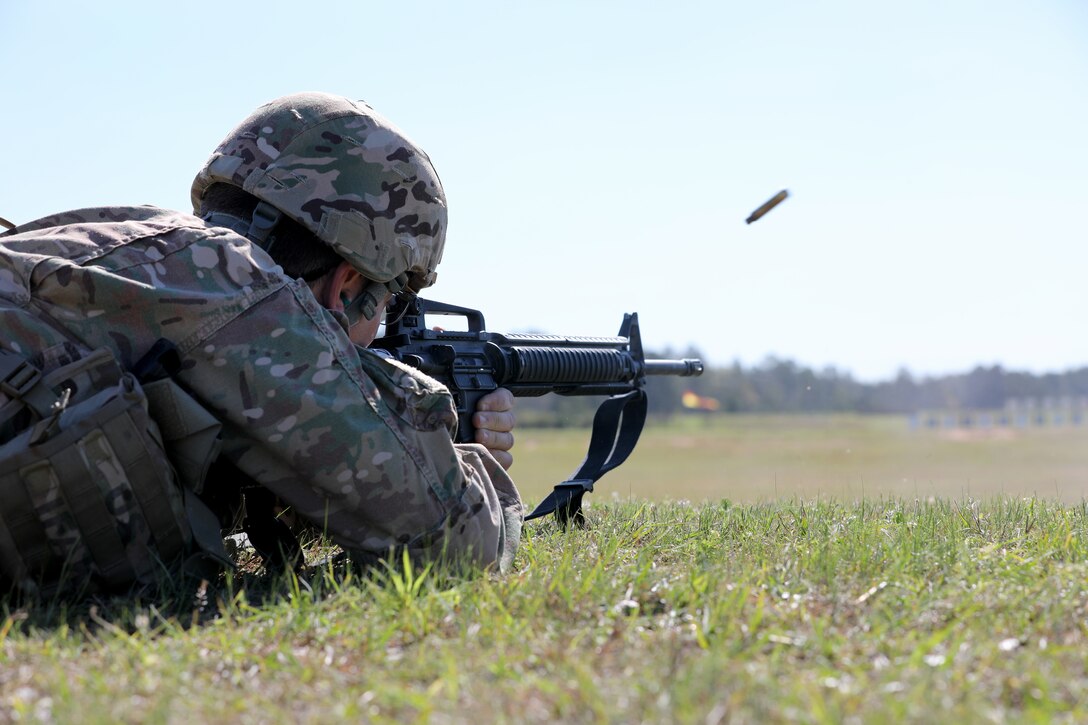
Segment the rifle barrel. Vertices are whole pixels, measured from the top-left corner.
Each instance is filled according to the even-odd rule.
[[[697,376],[702,375],[704,368],[702,359],[683,359],[681,360],[646,360],[644,364],[644,374],[649,375]]]

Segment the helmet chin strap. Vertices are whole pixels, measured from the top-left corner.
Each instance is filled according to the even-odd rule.
[[[351,326],[360,321],[360,316],[371,321],[377,313],[378,305],[385,299],[388,294],[395,294],[404,289],[408,282],[408,273],[402,273],[387,282],[380,282],[369,280],[362,293],[356,298],[345,303],[345,312]]]
[[[262,200],[257,205],[253,211],[249,228],[245,235],[247,237],[270,254],[275,240],[271,236],[273,229],[283,217],[283,212]]]

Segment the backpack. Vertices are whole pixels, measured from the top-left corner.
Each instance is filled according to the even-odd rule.
[[[158,369],[160,374],[141,377],[123,369],[111,351],[102,347],[46,373],[22,355],[0,349],[0,580],[19,592],[42,596],[117,589],[137,583],[149,583],[183,565],[211,560],[229,566],[216,516],[197,498],[209,465],[218,452],[219,422],[161,370],[160,359],[174,348],[162,339],[136,367],[145,373]]]

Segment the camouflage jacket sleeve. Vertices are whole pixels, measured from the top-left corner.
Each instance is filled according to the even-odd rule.
[[[348,549],[362,556],[381,556],[400,545],[421,556],[445,556],[508,568],[520,535],[522,504],[513,482],[484,446],[454,444],[451,435],[457,420],[452,398],[445,386],[398,363],[354,346],[333,316],[319,306],[305,283],[293,280],[205,339],[200,347],[188,352],[195,365],[184,378],[225,424],[224,455]]]
[[[13,301],[20,314],[4,319],[11,346],[22,339],[24,348],[41,344],[43,328],[31,320],[40,310],[86,348],[108,347],[129,367],[162,336],[174,342],[184,357],[180,382],[223,423],[223,453],[252,479],[270,489],[345,548],[364,556],[381,556],[398,546],[423,556],[447,555],[506,568],[516,551],[522,516],[521,497],[505,472],[482,446],[453,444],[450,433],[456,419],[450,393],[434,381],[352,345],[340,323],[318,303],[304,282],[289,280],[264,252],[229,230],[211,227],[192,217],[147,207],[79,210],[28,225],[0,238],[0,295]]]
[[[187,354],[196,365],[185,373],[185,381],[224,422],[224,452],[241,469],[275,493],[346,548],[362,555],[381,556],[398,545],[423,556],[443,555],[507,569],[517,548],[522,513],[520,495],[505,471],[482,445],[455,445],[451,436],[457,419],[452,397],[444,386],[393,361],[355,347],[333,317],[319,305],[303,282],[289,282],[218,330]]]

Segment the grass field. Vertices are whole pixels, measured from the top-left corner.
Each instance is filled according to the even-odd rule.
[[[828,497],[847,500],[868,496],[980,498],[998,494],[1038,496],[1073,503],[1088,497],[1088,427],[954,430],[911,429],[905,417],[841,415],[782,416],[742,415],[682,418],[667,426],[648,427],[629,461],[600,480],[596,495],[668,500],[756,502],[799,498],[807,500]],[[576,470],[584,455],[588,439],[586,431],[519,430],[513,475],[526,498],[534,501]]]
[[[175,588],[137,601],[109,600],[69,609],[52,602],[3,611],[0,620],[0,720],[69,722],[783,722],[1088,722],[1088,509],[1082,500],[1076,471],[1088,471],[1074,431],[1037,432],[1010,440],[950,440],[891,419],[745,418],[647,432],[634,458],[601,480],[586,530],[559,531],[551,520],[528,524],[514,574],[504,577],[392,564],[363,573],[326,569],[308,572],[304,580],[252,577],[196,593]],[[532,501],[579,463],[585,433],[522,431],[515,471]],[[912,474],[928,482],[897,489]]]

